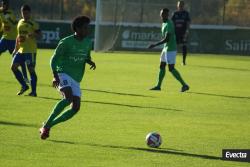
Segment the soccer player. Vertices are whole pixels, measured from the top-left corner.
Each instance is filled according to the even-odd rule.
[[[54,76],[53,81],[53,86],[57,88],[61,93],[63,95],[63,99],[58,102],[53,109],[48,119],[40,129],[40,133],[41,139],[45,139],[49,137],[50,129],[57,124],[68,120],[74,116],[78,112],[80,108],[81,94],[80,83],[83,77],[85,71],[85,67],[86,63],[90,65],[90,69],[95,70],[96,66],[94,62],[91,59],[90,53],[92,46],[91,40],[88,36],[89,30],[88,31],[90,20],[87,16],[78,16],[73,20],[72,25],[73,34],[61,40],[58,45],[51,59],[51,68]],[[70,105],[72,106],[63,113],[62,113],[65,108]]]
[[[184,5],[185,5],[183,0],[181,0],[177,2],[177,11],[175,11],[172,17],[172,21],[174,22],[176,36],[177,44],[181,46],[182,48],[183,60],[182,65],[186,65],[187,49],[187,40],[189,33],[190,24],[191,20],[188,12],[184,9]]]
[[[35,70],[36,60],[37,42],[37,38],[41,38],[41,29],[40,31],[39,26],[31,17],[31,10],[30,6],[24,4],[21,8],[21,12],[22,18],[18,23],[17,29],[18,33],[18,35],[16,39],[16,46],[14,51],[14,55],[12,63],[11,68],[17,80],[21,85],[21,90],[16,94],[18,95],[22,95],[23,93],[29,89],[28,85],[26,84],[22,75],[18,68],[20,64],[25,63],[27,64],[31,79],[31,82],[30,80],[32,90],[29,94],[29,96],[31,96],[36,97],[37,95],[36,91],[37,81],[37,76]]]
[[[7,50],[8,50],[11,55],[14,51],[17,33],[17,21],[15,16],[12,10],[9,9],[9,0],[3,0],[2,3],[2,7],[0,10],[0,19],[1,23],[2,31],[3,32],[2,37],[0,41],[0,55]],[[25,81],[28,81],[27,77],[27,73],[25,63],[22,63],[21,65],[23,77],[24,77]]]
[[[182,78],[180,74],[175,67],[176,55],[177,51],[176,50],[176,41],[174,27],[173,23],[169,18],[168,20],[169,13],[169,9],[165,8],[161,10],[160,14],[163,24],[162,22],[162,27],[161,29],[163,37],[163,39],[156,43],[149,45],[148,49],[149,48],[153,48],[159,45],[165,44],[162,50],[160,61],[160,70],[159,75],[158,82],[157,86],[154,87],[150,90],[161,90],[161,85],[165,75],[165,68],[167,63],[168,65],[169,70],[172,74],[182,85],[181,92],[185,92],[185,91],[189,90],[189,87]]]

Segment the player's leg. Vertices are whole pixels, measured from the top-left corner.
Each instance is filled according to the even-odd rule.
[[[183,36],[182,39],[182,50],[183,60],[182,64],[185,65],[186,65],[187,50],[187,41],[186,37]]]
[[[50,128],[53,126],[52,123],[55,118],[65,109],[65,107],[69,106],[72,103],[73,99],[72,90],[70,86],[69,85],[65,85],[65,87],[59,88],[64,98],[57,103],[53,109],[50,115],[47,120],[42,127],[43,128],[40,128],[41,139],[45,139],[49,137]],[[63,80],[59,80],[62,82],[63,82]],[[60,82],[61,86],[64,86],[61,84]]]
[[[28,54],[24,56],[26,56],[25,59],[27,61],[25,61],[27,64],[30,75],[31,80],[30,81],[31,86],[32,90],[30,94],[28,95],[31,96],[36,97],[37,95],[36,91],[37,83],[37,75],[35,69],[36,62],[35,59],[35,54],[31,53]]]
[[[1,54],[7,50],[7,44],[5,39],[3,38],[1,38],[0,43],[0,57],[1,55]]]
[[[29,92],[29,96],[31,96],[36,97],[37,95],[36,91],[37,83],[37,77],[34,67],[30,65],[26,65],[28,66],[28,70],[30,74],[31,80],[30,79],[31,89],[32,87],[30,94]]]
[[[19,53],[18,53],[13,57],[12,66],[11,64],[11,69],[17,80],[21,85],[21,89],[17,94],[17,95],[21,95],[30,88],[28,86],[25,82],[23,78],[23,76],[21,72],[18,68],[22,62],[23,63],[25,61],[24,56]]]
[[[29,83],[29,79],[28,79],[26,67],[26,63],[25,62],[20,65],[21,66],[21,70],[23,75],[23,77],[26,83]]]
[[[15,45],[16,41],[14,40],[6,40],[7,42],[7,46],[5,50],[8,50],[10,54],[12,54],[15,48]],[[22,73],[23,75],[23,77],[26,83],[27,83],[27,72],[25,64],[25,62],[20,64]]]
[[[72,118],[80,109],[80,102],[81,100],[79,96],[73,96],[73,100],[71,104],[71,108],[65,111],[62,115],[58,117],[54,120],[53,121],[50,125],[52,127],[59,123],[64,122]]]
[[[71,87],[67,86],[69,87],[65,87],[60,90],[60,91],[64,97],[64,98],[57,103],[53,109],[51,113],[51,114],[47,120],[44,125],[44,127],[50,128],[52,127],[52,123],[55,118],[65,109],[65,107],[69,106],[73,101],[73,98],[72,91]]]
[[[52,127],[59,123],[66,121],[70,119],[80,110],[80,106],[81,94],[80,83],[77,82],[71,78],[72,97],[72,99],[71,108],[67,110],[60,116],[53,120],[51,124],[49,125]]]
[[[189,89],[188,85],[186,83],[182,78],[180,74],[176,68],[175,69],[176,55],[176,51],[169,51],[171,52],[167,52],[167,56],[166,57],[168,64],[169,71],[171,72],[171,73],[176,79],[177,80],[182,84],[182,88],[181,92],[183,92]]]
[[[160,68],[158,76],[158,82],[156,86],[150,89],[151,90],[161,90],[161,88],[162,82],[165,76],[166,70],[165,71],[166,65],[165,51],[162,51],[160,61]]]
[[[45,139],[49,137],[49,132],[51,127],[55,126],[57,124],[68,120],[71,118],[79,111],[80,107],[80,99],[81,95],[80,84],[74,80],[66,74],[61,74],[59,75],[60,83],[59,88],[61,92],[64,96],[64,99],[62,100],[58,103],[57,104],[52,112],[52,113],[44,125],[40,130],[42,140],[43,139]],[[58,116],[63,110],[67,105],[72,104],[70,109],[66,110],[62,115]],[[60,89],[60,86],[61,87],[63,88]]]

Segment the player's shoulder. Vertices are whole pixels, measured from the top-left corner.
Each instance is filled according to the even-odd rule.
[[[177,10],[176,9],[173,13],[173,15],[175,15],[180,11]]]
[[[39,24],[33,19],[28,19],[30,20],[26,21],[26,23],[32,26],[37,26]]]
[[[67,36],[61,39],[61,41],[70,41],[74,39],[74,35],[73,34],[68,36]]]
[[[18,22],[18,25],[24,24],[24,19],[20,19]]]
[[[187,15],[189,15],[189,12],[187,10],[183,10],[182,12]]]
[[[170,19],[168,19],[166,23],[165,22],[166,26],[173,25],[175,23]]]
[[[63,38],[59,41],[59,45],[65,44],[63,45],[70,43],[72,43],[74,39],[74,35],[73,34],[68,36],[67,36]]]

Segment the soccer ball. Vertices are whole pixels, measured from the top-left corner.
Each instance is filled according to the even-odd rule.
[[[146,143],[148,147],[157,148],[162,144],[162,140],[160,134],[156,132],[149,132],[151,133],[147,134],[146,139]]]

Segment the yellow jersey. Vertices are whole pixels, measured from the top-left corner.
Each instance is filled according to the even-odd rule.
[[[11,10],[4,11],[0,10],[1,27],[3,34],[2,33],[2,38],[4,38],[8,40],[15,40],[17,35],[17,21],[13,11]]]
[[[37,41],[35,37],[34,36],[30,36],[30,34],[34,34],[35,32],[35,31],[39,30],[39,25],[35,21],[31,19],[26,21],[23,19],[21,19],[18,23],[17,27],[18,35],[19,48],[18,52],[21,53],[36,53],[37,47]]]

